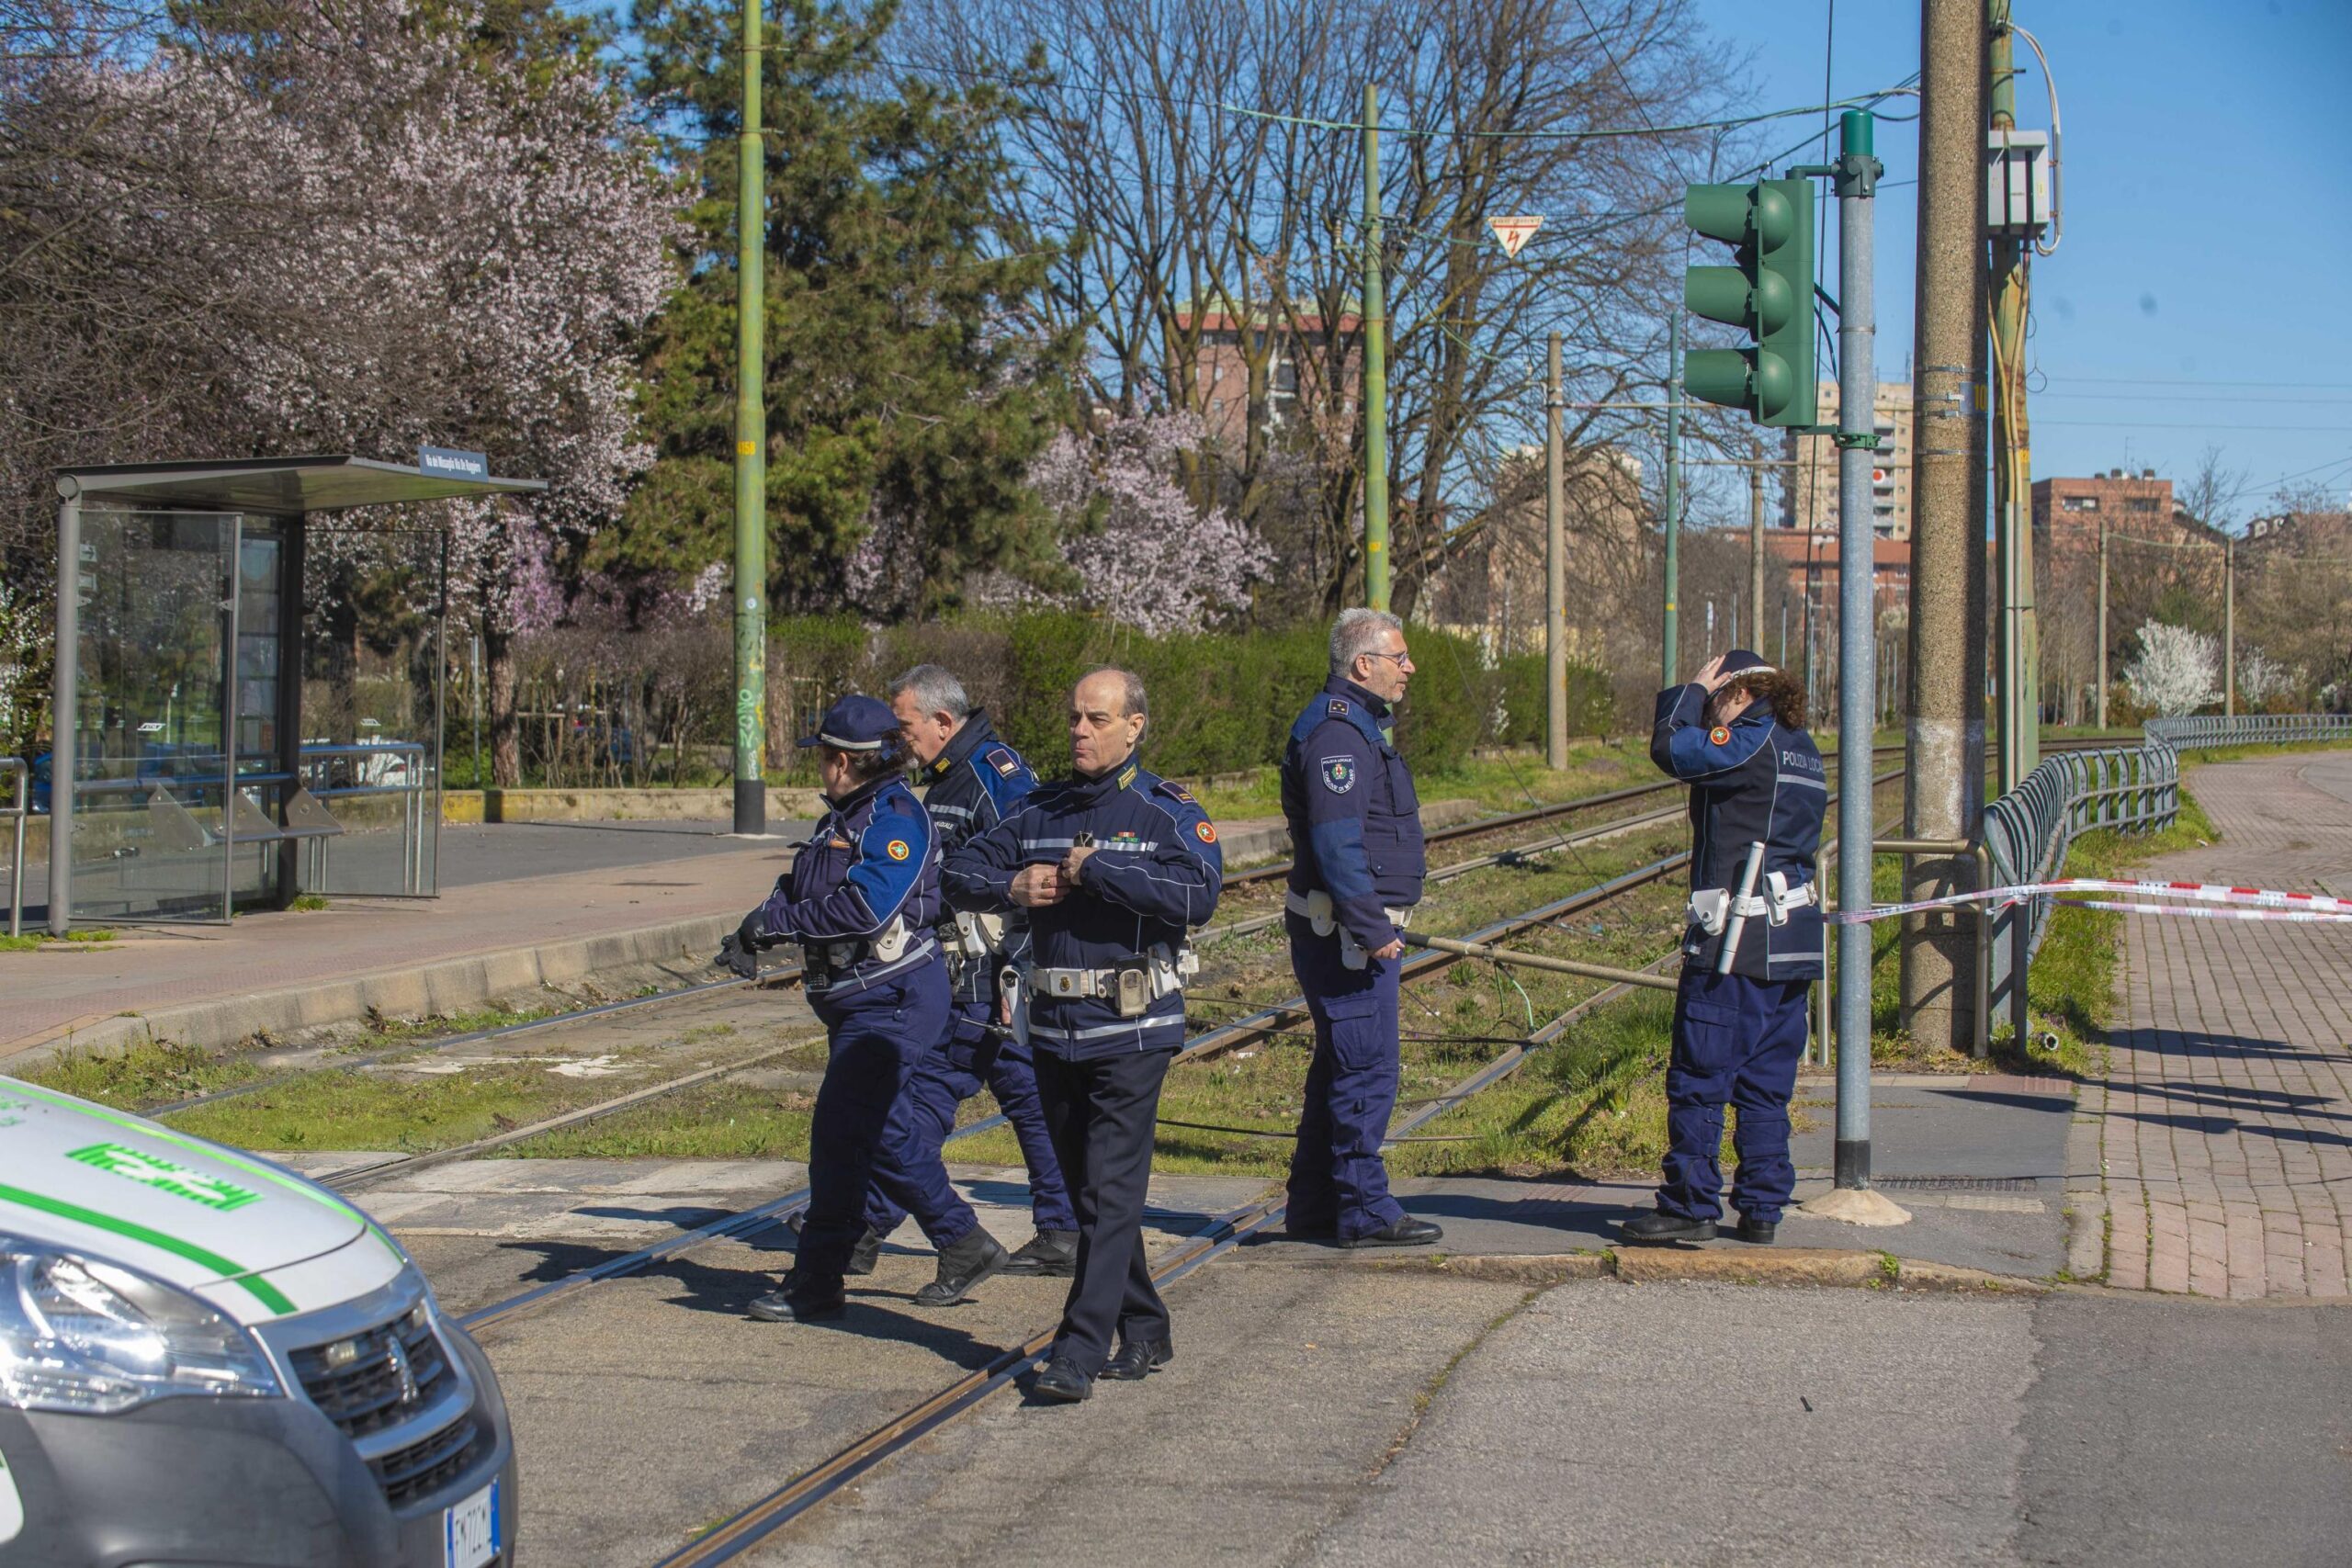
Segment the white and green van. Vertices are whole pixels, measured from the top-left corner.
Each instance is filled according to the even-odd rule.
[[[439,1308],[416,1266],[375,1223],[336,1194],[266,1160],[44,1089],[0,1077],[0,1563],[130,1568],[157,1564],[289,1568],[504,1568],[512,1562],[516,1500],[512,1437],[503,1399],[483,1353]]]

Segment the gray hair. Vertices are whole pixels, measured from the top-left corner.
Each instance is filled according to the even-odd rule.
[[[955,674],[938,664],[925,663],[917,665],[898,677],[891,684],[888,692],[892,699],[910,692],[926,714],[944,712],[959,722],[970,716],[971,705],[964,686]]]
[[[1405,625],[1397,615],[1385,611],[1359,607],[1342,610],[1334,623],[1329,644],[1329,670],[1332,675],[1351,679],[1353,663],[1359,656],[1374,651],[1384,631],[1394,630],[1401,635]]]
[[[1118,675],[1123,685],[1123,711],[1125,715],[1148,716],[1148,707],[1145,686],[1140,677],[1134,672],[1118,667],[1103,665],[1091,668],[1082,672],[1080,681],[1101,674]]]

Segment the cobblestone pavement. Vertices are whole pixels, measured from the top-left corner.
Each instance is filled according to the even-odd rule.
[[[2346,1297],[2352,1241],[2352,926],[2128,917],[2124,1025],[2115,1035],[2103,1098],[2102,1150],[2110,1220],[2109,1281],[2116,1286],[2219,1297]],[[2189,785],[2222,836],[2219,844],[2164,857],[2149,865],[2150,875],[2320,893],[2352,874],[2352,753],[2304,753],[2200,767]]]

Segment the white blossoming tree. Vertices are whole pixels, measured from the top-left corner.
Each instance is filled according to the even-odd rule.
[[[2123,678],[2135,703],[2164,716],[2183,716],[2220,698],[2220,640],[2211,635],[2151,619],[2143,623],[2137,633],[2138,650],[2123,668]]]

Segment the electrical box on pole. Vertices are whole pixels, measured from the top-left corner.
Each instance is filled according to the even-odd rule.
[[[1685,189],[1684,220],[1700,233],[1735,247],[1736,265],[1690,267],[1685,275],[1684,304],[1694,314],[1745,329],[1753,342],[1748,348],[1691,351],[1687,357],[1683,381],[1690,396],[1746,411],[1759,423],[1776,427],[1812,427],[1817,421],[1814,306],[1815,189],[1809,178],[1786,178],[1747,185],[1691,185]]]
[[[1987,229],[1990,236],[2030,240],[2039,236],[2051,221],[2051,186],[2048,134],[2041,131],[2022,130],[1996,125],[1987,132],[1986,174]]]

